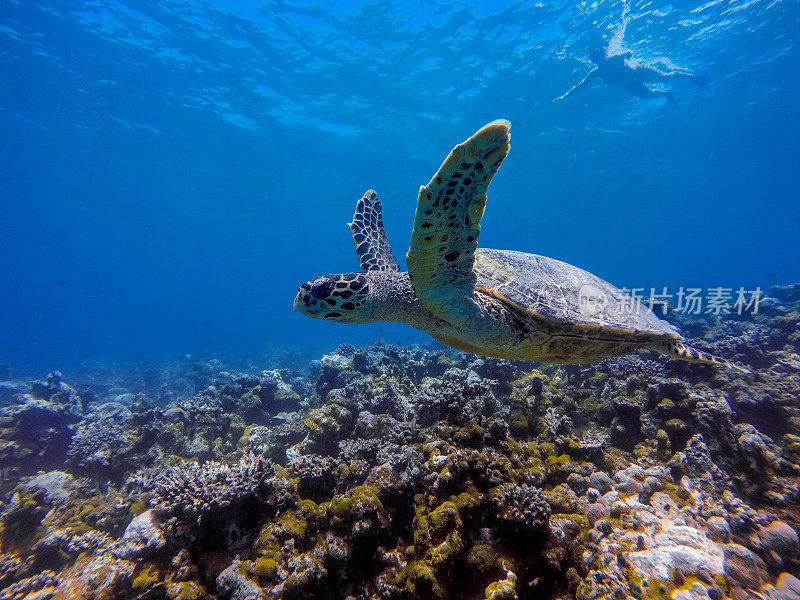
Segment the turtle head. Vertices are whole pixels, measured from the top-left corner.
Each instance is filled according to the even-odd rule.
[[[298,311],[310,317],[342,323],[365,323],[373,321],[371,317],[370,287],[365,273],[349,273],[322,276],[301,285],[293,303],[293,310]]]

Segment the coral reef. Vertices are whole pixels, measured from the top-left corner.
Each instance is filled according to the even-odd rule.
[[[245,454],[235,465],[231,466],[211,460],[199,464],[194,462],[182,463],[154,473],[138,473],[129,478],[128,483],[130,487],[142,489],[153,497],[153,504],[169,515],[176,515],[185,520],[202,520],[204,516],[235,509],[239,504],[265,496],[273,470],[271,462],[259,455]]]
[[[528,484],[521,484],[507,483],[499,486],[493,499],[499,522],[509,525],[513,529],[526,530],[533,533],[545,528],[551,514],[551,509],[540,489]]]
[[[97,373],[70,388],[57,373],[31,385],[4,381],[0,398],[0,493],[0,599],[68,598],[413,600],[470,598],[500,600],[544,598],[667,600],[793,600],[800,593],[800,372],[800,296],[795,288],[778,288],[757,315],[681,322],[706,348],[751,367],[748,374],[642,354],[566,367],[487,359],[440,348],[409,348],[381,343],[361,350],[344,344],[303,371],[287,369],[277,358],[269,368],[242,374],[211,359],[144,369],[135,378]]]

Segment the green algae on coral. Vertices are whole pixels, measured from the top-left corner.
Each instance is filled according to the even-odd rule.
[[[438,570],[446,567],[464,548],[463,542],[460,534],[456,531],[450,531],[442,542],[431,548],[426,555],[431,565]]]
[[[530,425],[527,415],[521,411],[516,411],[511,417],[509,425],[509,429],[512,435],[516,437],[522,437],[529,433]]]
[[[490,571],[499,567],[502,559],[500,554],[492,544],[480,543],[472,546],[467,554],[466,560],[468,565],[472,568],[476,569],[480,572],[485,572]]]
[[[279,566],[279,562],[272,558],[260,557],[255,560],[253,564],[253,574],[260,579],[273,579]]]
[[[198,583],[191,581],[183,581],[179,582],[172,582],[168,584],[167,589],[170,600],[200,600],[208,597],[206,590]]]
[[[692,502],[691,494],[685,489],[667,481],[663,483],[663,488],[660,492],[667,495],[681,508]]]
[[[517,600],[516,585],[517,576],[514,572],[508,571],[504,579],[494,582],[488,586],[485,591],[485,600]]]
[[[304,540],[308,527],[308,523],[300,511],[293,511],[282,514],[273,526],[273,535],[281,541],[285,541],[289,539],[300,540]]]
[[[486,434],[485,430],[474,420],[472,420],[462,427],[456,429],[454,436],[454,440],[464,445],[472,447],[480,447],[483,445]]]
[[[367,512],[376,512],[383,511],[383,505],[374,489],[365,485],[357,487],[346,494],[340,494],[335,496],[327,503],[319,506],[326,506],[326,511],[329,517],[333,520],[334,524],[340,523],[354,517],[357,517]]]
[[[461,519],[459,515],[458,509],[453,502],[446,501],[430,513],[428,518],[432,535],[437,536],[441,536],[446,532],[461,526]]]
[[[156,583],[162,580],[162,575],[160,570],[156,565],[150,564],[144,564],[138,571],[133,574],[131,584],[134,590],[142,591],[151,588]]]
[[[422,561],[416,561],[409,564],[402,573],[406,588],[413,597],[440,599],[445,597],[444,588],[437,579],[431,566]]]

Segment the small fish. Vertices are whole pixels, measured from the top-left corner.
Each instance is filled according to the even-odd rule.
[[[68,282],[63,280],[57,279],[58,280],[54,280],[54,283],[58,285],[67,286],[72,285]]]
[[[776,274],[774,273],[767,273],[765,276],[766,279],[772,279],[776,277]]]
[[[164,418],[172,422],[175,422],[183,420],[186,418],[186,413],[182,408],[178,407],[172,407],[165,410],[162,414]]]
[[[131,350],[130,349],[126,349],[124,353],[126,356],[130,354],[131,352]]]

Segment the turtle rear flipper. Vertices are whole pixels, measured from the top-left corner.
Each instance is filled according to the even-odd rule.
[[[666,342],[659,342],[653,345],[653,349],[661,353],[677,359],[689,362],[695,362],[727,367],[745,373],[751,373],[748,369],[739,366],[725,359],[700,350],[687,345],[679,341],[668,341]]]

